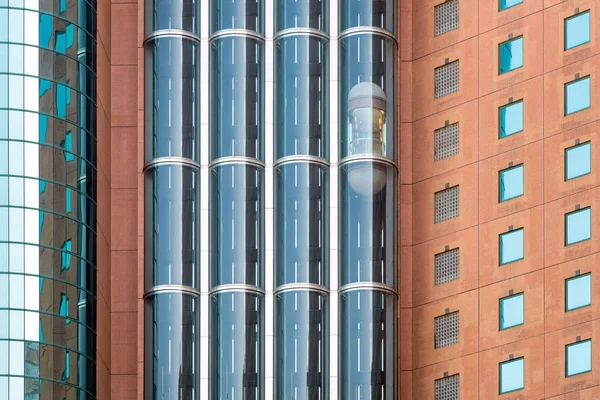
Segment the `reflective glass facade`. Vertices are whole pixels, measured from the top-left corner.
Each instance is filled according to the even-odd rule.
[[[0,397],[10,399],[94,399],[96,392],[96,61],[96,3],[67,0],[47,2],[0,1]]]

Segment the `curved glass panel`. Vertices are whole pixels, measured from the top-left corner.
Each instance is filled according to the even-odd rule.
[[[255,166],[240,164],[225,164],[211,168],[211,200],[211,288],[224,284],[245,284],[263,287],[264,250],[263,201],[263,169]]]
[[[263,156],[263,149],[262,140],[264,127],[263,120],[263,43],[257,40],[245,37],[228,36],[216,40],[211,43],[211,100],[210,104],[212,149],[211,147],[211,160],[227,156],[243,156],[252,157],[262,160]]]
[[[184,157],[199,161],[199,149],[198,130],[199,124],[197,112],[198,102],[197,82],[198,68],[196,61],[198,54],[198,43],[188,39],[169,37],[156,39],[150,44],[146,45],[146,128],[145,151],[146,161],[159,157],[173,156]]]
[[[276,11],[275,16],[275,33],[288,28],[310,28],[328,32],[329,17],[327,7],[327,1],[323,0],[277,0],[275,7]]]
[[[211,368],[209,397],[213,399],[239,399],[258,400],[264,398],[264,332],[263,299],[258,295],[241,292],[225,292],[211,296],[211,311],[209,327],[211,327],[210,362]]]
[[[327,158],[328,121],[327,117],[329,108],[327,91],[328,81],[327,42],[320,38],[303,35],[283,37],[276,42],[275,66],[276,70],[276,99],[275,106],[276,158],[292,155],[309,155]]]
[[[386,0],[341,0],[339,5],[340,15],[340,33],[349,28],[360,27],[373,27],[382,28],[394,33],[394,18],[395,2]]]
[[[328,240],[329,211],[328,194],[328,168],[321,165],[305,163],[291,163],[276,167],[275,178],[276,196],[275,200],[276,280],[276,286],[292,283],[314,283],[328,287],[328,269],[329,261]]]
[[[211,0],[211,34],[226,29],[244,29],[258,32],[262,34],[264,29],[263,22],[263,0]]]
[[[152,400],[171,399],[192,400],[198,398],[199,386],[197,371],[199,367],[197,363],[199,348],[199,322],[198,299],[191,295],[179,293],[160,293],[152,296],[145,301],[145,367],[145,397]]]
[[[176,29],[188,31],[199,35],[199,3],[195,0],[154,0],[146,2],[145,25],[145,29],[146,35],[158,30],[167,29]]]
[[[322,294],[305,291],[287,292],[276,295],[275,312],[276,316],[275,325],[276,338],[275,355],[277,368],[275,399],[323,399],[329,396],[328,380],[329,370],[329,338],[327,304],[327,298]]]
[[[397,176],[395,168],[389,165],[372,161],[360,161],[346,164],[340,167],[340,269],[341,285],[362,282],[375,282],[395,287],[395,258],[396,252],[395,229],[395,211]]]
[[[159,165],[146,172],[146,196],[145,248],[147,270],[146,275],[146,290],[150,290],[153,286],[170,284],[187,286],[199,288],[197,271],[199,267],[197,244],[198,240],[199,196],[199,172],[192,167],[179,165]]]
[[[392,39],[377,34],[357,34],[340,39],[340,77],[339,118],[341,130],[340,135],[340,158],[357,155],[383,156],[395,160],[395,101],[396,45]]]
[[[339,319],[340,329],[340,398],[345,399],[390,400],[395,399],[395,352],[396,343],[395,322],[397,310],[395,295],[375,290],[358,290],[344,293],[340,295],[340,315]]]

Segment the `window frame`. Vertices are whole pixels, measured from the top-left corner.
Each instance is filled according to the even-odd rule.
[[[499,266],[503,266],[506,265],[523,260],[525,258],[524,227],[514,229],[499,234],[498,238],[499,260]],[[523,256],[520,258],[510,261],[502,263],[502,238],[504,235],[517,233],[515,232],[520,231],[518,230],[523,231]]]
[[[499,394],[501,395],[511,393],[522,390],[524,390],[525,386],[525,371],[524,356],[521,356],[521,357],[510,359],[499,363]],[[507,391],[502,392],[502,366],[508,364],[518,362],[522,360],[523,366],[523,386],[519,388]]]
[[[524,131],[525,123],[524,103],[524,99],[522,98],[520,99],[506,104],[502,106],[498,107],[498,139],[503,139],[515,135]],[[519,105],[517,104],[522,104],[522,108],[523,113],[522,118],[523,122],[522,127],[519,131],[506,135],[502,136],[502,121],[501,116],[502,110],[512,106]]]
[[[592,304],[592,298],[593,294],[591,286],[592,286],[591,272],[587,272],[587,273],[582,274],[572,277],[565,279],[565,313],[572,311],[578,310],[583,308],[590,307]],[[568,306],[568,298],[569,288],[568,290],[569,284],[568,286],[569,281],[571,281],[582,278],[587,276],[591,277],[590,278],[590,300],[588,304],[576,307],[569,309]]]
[[[592,25],[591,16],[591,8],[586,10],[578,13],[564,19],[564,38],[563,36],[564,44],[563,49],[564,51],[568,51],[587,44],[591,42],[591,23]],[[584,14],[588,14],[590,19],[590,24],[589,39],[585,42],[579,44],[572,47],[567,47],[567,22],[570,20],[575,19],[584,15]]]
[[[592,338],[581,340],[577,342],[571,343],[565,345],[565,378],[568,378],[592,372],[593,366],[593,349]],[[585,371],[580,372],[569,375],[568,370],[568,365],[569,365],[568,361],[569,357],[568,356],[568,352],[569,348],[574,346],[581,345],[588,342],[590,343],[590,355],[589,353],[590,361],[590,369]]]
[[[524,196],[525,190],[525,182],[524,167],[524,163],[520,163],[522,164],[515,165],[511,167],[506,168],[502,170],[498,171],[498,203],[502,203]],[[501,189],[502,185],[502,179],[503,173],[514,170],[519,168],[523,169],[522,170],[523,177],[522,182],[523,180],[522,190],[521,194],[511,197],[502,199],[502,193]]]
[[[564,239],[565,237],[564,246],[566,247],[587,241],[592,239],[592,213],[591,206],[587,206],[564,214]],[[588,238],[583,239],[572,242],[568,242],[568,217],[580,213],[584,212],[589,209],[590,218],[589,219],[590,230],[590,234]]]
[[[524,34],[504,41],[498,44],[498,76],[504,75],[522,68],[524,67],[525,44],[524,39]],[[511,69],[503,72],[501,68],[502,62],[502,52],[501,50],[502,46],[509,43],[519,41],[517,40],[522,40],[522,62],[520,66]]]
[[[525,323],[525,310],[524,295],[524,291],[519,293],[503,297],[499,299],[499,331],[503,331],[520,326],[524,325]],[[521,296],[519,297],[522,297],[523,307],[523,322],[503,328],[502,325],[502,302],[509,299]]]
[[[498,12],[501,12],[512,8],[520,5],[523,4],[524,1],[522,0],[518,3],[504,8],[502,8],[502,0],[499,0],[498,3]]]
[[[591,158],[592,154],[591,140],[571,146],[564,149],[564,178],[565,182],[571,180],[591,174]],[[588,172],[572,177],[568,178],[568,152],[575,149],[584,146],[589,146],[590,163],[590,167]]]
[[[564,83],[564,116],[569,116],[577,113],[591,108],[592,92],[591,75],[587,75]],[[586,107],[569,113],[567,110],[568,104],[567,106],[568,101],[567,90],[568,86],[585,80],[589,80],[589,91],[590,95],[589,98],[589,105]]]

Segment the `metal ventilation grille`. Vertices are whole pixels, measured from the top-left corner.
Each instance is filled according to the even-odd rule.
[[[435,141],[434,145],[435,149],[434,158],[435,161],[441,160],[455,155],[459,153],[459,123],[456,123],[434,130],[435,137]]]
[[[435,99],[440,98],[455,92],[459,91],[459,60],[446,64],[435,69]]]
[[[436,349],[452,345],[459,343],[459,311],[447,314],[435,318],[434,324],[435,328],[435,347]]]
[[[435,36],[438,36],[454,30],[458,29],[459,25],[459,0],[449,0],[434,7],[435,21]]]
[[[460,375],[458,374],[435,380],[435,400],[460,400]]]
[[[438,286],[458,279],[460,274],[460,253],[459,248],[457,248],[435,255],[435,285]]]
[[[434,219],[435,224],[451,219],[455,218],[459,216],[459,186],[455,186],[448,189],[435,193],[435,212]]]

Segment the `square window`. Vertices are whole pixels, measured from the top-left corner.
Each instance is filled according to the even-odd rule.
[[[434,222],[435,224],[443,222],[447,220],[455,218],[459,216],[459,186],[455,186],[435,193],[434,198],[435,207],[434,214]]]
[[[434,7],[434,11],[435,29],[434,36],[438,36],[451,31],[458,29],[459,25],[459,0],[447,0],[443,3],[439,4]]]
[[[514,230],[504,233],[499,236],[500,256],[500,265],[503,265],[520,260],[524,258],[524,228]]]
[[[586,274],[567,279],[565,282],[565,304],[566,312],[582,308],[591,305],[591,272]]]
[[[438,161],[455,155],[459,153],[459,123],[455,123],[438,129],[434,130],[434,161]]]
[[[509,296],[500,299],[500,330],[503,330],[524,324],[524,293],[520,293],[518,294]]]
[[[573,179],[591,173],[591,145],[590,141],[585,143],[581,144],[565,149],[565,180]]]
[[[592,346],[591,339],[590,339],[566,345],[566,377],[569,377],[589,372],[592,370]]]
[[[523,131],[524,127],[524,106],[523,99],[506,105],[499,108],[499,138],[503,138]]]
[[[499,0],[499,11],[502,11],[520,4],[523,3],[523,0]]]
[[[524,195],[524,169],[523,164],[500,171],[499,174],[499,201],[502,202]]]
[[[459,60],[455,61],[436,68],[434,69],[434,95],[436,99],[458,91],[459,89]]]
[[[590,12],[589,10],[568,18],[564,20],[565,43],[565,51],[590,42]]]
[[[521,35],[520,37],[513,39],[507,41],[499,44],[499,74],[503,74],[519,68],[523,66],[523,38]]]
[[[460,374],[456,374],[450,376],[435,380],[435,400],[460,400]]]
[[[524,358],[520,358],[511,360],[500,363],[500,394],[503,394],[519,390],[524,389]]]
[[[459,312],[449,313],[435,318],[434,323],[434,344],[436,349],[460,343],[460,325]]]
[[[565,115],[569,115],[589,108],[591,104],[591,80],[589,76],[572,81],[565,84]]]
[[[567,246],[591,239],[591,208],[589,207],[565,214],[565,245]]]

